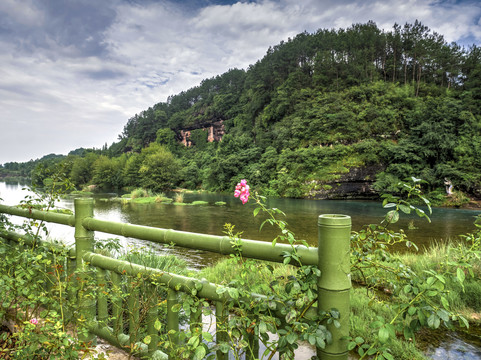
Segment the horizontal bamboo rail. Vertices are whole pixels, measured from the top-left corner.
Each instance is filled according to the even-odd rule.
[[[88,217],[83,220],[82,225],[89,230],[102,232],[156,242],[156,243],[169,244],[186,248],[209,251],[225,255],[234,254],[236,251],[232,246],[230,237],[224,236],[219,236],[186,232],[169,229],[156,228],[138,225],[107,221]],[[285,253],[292,253],[292,246],[285,244],[277,244],[273,248],[272,243],[245,239],[242,239],[242,257],[275,262],[283,262]],[[301,257],[303,265],[317,265],[318,259],[317,248],[308,248],[300,244],[297,248],[297,252]]]
[[[95,231],[152,241],[157,243],[170,244],[187,248],[204,250],[224,254],[232,254],[236,252],[229,237],[192,233],[95,219],[93,215],[93,199],[75,199],[75,214],[71,215],[42,211],[34,209],[0,205],[0,213],[13,215],[75,227],[75,247],[69,250],[69,263],[73,263],[78,270],[82,269],[87,272],[93,267],[99,269],[97,273],[97,281],[101,283],[109,272],[113,286],[121,286],[121,276],[135,278],[141,275],[150,277],[169,289],[167,299],[167,329],[179,332],[179,315],[171,309],[178,303],[178,292],[187,294],[195,293],[198,297],[208,299],[215,304],[217,325],[225,321],[229,315],[225,313],[224,304],[231,299],[227,290],[218,292],[219,285],[208,282],[142,266],[95,253],[93,243]],[[334,341],[324,349],[318,349],[317,354],[321,360],[346,360],[348,355],[346,338],[349,334],[349,317],[350,307],[349,296],[351,285],[350,279],[349,246],[351,220],[349,216],[328,214],[319,216],[319,244],[317,248],[301,246],[295,247],[303,265],[316,265],[322,273],[318,283],[318,312],[327,311],[335,307],[341,312],[340,329],[329,326]],[[114,322],[111,328],[108,322],[108,300],[105,294],[98,294],[95,300],[89,295],[81,305],[85,318],[88,319],[90,335],[82,340],[95,341],[94,335],[100,336],[118,347],[123,348],[127,345],[136,344],[137,354],[153,356],[161,360],[168,359],[167,355],[157,349],[156,340],[147,345],[139,343],[135,334],[126,335],[122,331],[122,301],[111,299]],[[283,262],[285,255],[293,251],[291,245],[281,244],[271,245],[271,243],[242,239],[242,257],[275,262]],[[29,244],[36,242],[27,236],[1,230],[0,237],[17,241],[22,240]],[[158,309],[154,306],[149,311],[147,330],[155,340],[154,322]],[[131,311],[129,315],[130,328],[139,320],[137,311]],[[132,310],[139,298],[139,294],[131,294],[127,302]],[[191,326],[199,326],[201,313],[191,316]],[[219,327],[216,341],[226,341],[226,334]],[[229,355],[217,350],[217,359],[227,360]],[[253,339],[247,339],[257,354],[259,345]],[[251,294],[259,300],[265,300],[265,295]],[[153,286],[149,285],[151,290],[155,290]]]
[[[60,224],[66,225],[74,227],[75,225],[75,219],[74,215],[63,214],[50,211],[44,211],[38,210],[31,208],[11,206],[0,204],[0,213],[4,213],[17,216],[38,220]]]

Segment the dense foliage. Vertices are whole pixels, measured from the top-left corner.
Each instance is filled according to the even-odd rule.
[[[477,196],[480,182],[481,123],[481,49],[474,45],[468,49],[449,43],[416,20],[415,24],[395,25],[391,31],[381,31],[375,23],[355,24],[346,29],[330,30],[322,29],[313,34],[302,33],[269,49],[264,57],[246,70],[233,69],[221,75],[205,80],[198,86],[177,94],[129,119],[117,143],[100,150],[75,151],[63,159],[53,158],[38,162],[32,176],[34,180],[41,181],[48,177],[53,163],[62,164],[76,185],[94,184],[104,187],[146,186],[156,190],[176,186],[222,191],[233,187],[241,178],[249,177],[253,185],[275,195],[300,197],[329,189],[333,182],[352,168],[364,168],[375,165],[371,180],[376,180],[374,187],[377,191],[390,190],[401,176],[420,176],[427,181],[430,192],[443,186],[446,177],[459,190]],[[219,121],[223,122],[225,133],[221,142],[207,142],[206,132],[202,130]],[[191,131],[192,146],[186,147],[180,143],[182,129]],[[5,169],[15,169],[15,164],[4,164]],[[27,163],[23,168],[31,170]]]

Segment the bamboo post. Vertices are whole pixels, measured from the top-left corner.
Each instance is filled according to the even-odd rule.
[[[140,323],[139,325],[140,311],[140,299],[139,301],[140,291],[139,292],[140,283],[135,279],[129,278],[129,293],[127,302],[129,314],[129,329],[130,343],[132,347],[137,341],[139,337]]]
[[[93,251],[94,233],[88,230],[82,225],[82,221],[86,218],[93,217],[93,199],[89,198],[78,198],[74,200],[75,216],[75,235],[76,257],[76,271],[80,271],[83,274],[80,277],[80,289],[87,287],[88,275],[92,272],[88,270],[83,259],[84,253]],[[87,323],[87,328],[89,327],[88,322],[96,319],[96,304],[91,291],[87,290],[83,290],[79,295],[79,306],[81,315]],[[96,343],[96,337],[93,333],[89,332],[86,334],[79,333],[79,341]]]
[[[149,308],[147,314],[147,334],[151,336],[151,340],[148,346],[150,356],[157,350],[157,346],[159,339],[158,332],[155,327],[155,323],[158,318],[158,306],[156,285],[151,282],[148,286],[149,304]]]
[[[179,312],[172,309],[179,303],[177,293],[175,290],[169,288],[167,291],[167,330],[170,335],[171,339],[171,343],[176,347],[179,343]]]
[[[75,287],[76,289],[75,274],[76,261],[75,254],[75,249],[73,247],[69,249],[67,261],[67,283],[66,281],[67,286],[66,291],[67,297],[69,304],[73,304],[76,300],[76,292]],[[73,314],[70,310],[68,314],[70,319]]]
[[[332,344],[326,345],[325,349],[317,348],[317,356],[322,360],[348,360],[347,340],[342,338],[349,336],[350,292],[351,287],[350,266],[350,245],[351,217],[345,215],[325,214],[318,217],[318,266],[321,272],[321,276],[318,282],[318,312],[328,311],[334,308],[338,310],[340,314],[340,328],[336,328],[333,324],[328,325],[328,329],[332,334]]]
[[[107,326],[108,314],[108,305],[107,298],[106,294],[108,289],[106,279],[106,271],[98,267],[97,272],[97,283],[98,289],[97,302],[98,320],[101,326]]]
[[[114,321],[113,327],[115,336],[118,336],[119,334],[123,334],[123,303],[122,290],[121,275],[115,272],[111,272],[112,286],[112,292],[113,296],[112,303],[112,314]]]

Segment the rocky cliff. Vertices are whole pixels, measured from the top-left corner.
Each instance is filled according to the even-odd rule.
[[[330,182],[317,182],[309,192],[308,197],[314,199],[372,199],[376,198],[380,195],[374,190],[372,186],[375,180],[375,175],[384,169],[382,165],[371,165],[373,166],[359,167],[351,167],[348,172],[340,175],[337,179]]]

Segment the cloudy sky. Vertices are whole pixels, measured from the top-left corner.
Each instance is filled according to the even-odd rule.
[[[313,32],[320,28],[344,28],[373,19],[379,27],[389,31],[395,23],[403,24],[418,19],[432,30],[442,34],[448,42],[454,41],[463,45],[481,44],[481,3],[477,0],[259,0],[251,1],[203,0],[170,1],[165,0],[0,0],[0,164],[12,161],[24,162],[50,153],[65,154],[79,147],[100,147],[115,141],[129,118],[171,95],[199,84],[201,80],[220,74],[231,68],[246,68],[264,56],[268,47],[304,31]]]

